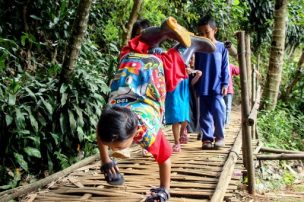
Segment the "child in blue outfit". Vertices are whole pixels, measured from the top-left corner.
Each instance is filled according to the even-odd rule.
[[[213,143],[215,140],[214,147],[217,149],[224,146],[224,133],[225,111],[226,106],[223,97],[227,93],[229,78],[229,71],[228,66],[229,62],[227,49],[225,48],[224,43],[216,40],[215,36],[217,29],[215,21],[209,16],[203,16],[198,23],[198,28],[199,34],[210,39],[216,46],[215,52],[209,54],[201,53],[195,53],[195,68],[202,71],[203,74],[197,88],[197,92],[200,97],[200,124],[202,135],[202,149],[213,149]]]
[[[189,113],[190,109],[189,98],[190,100],[189,91],[189,78],[184,78],[177,85],[175,90],[171,92],[167,92],[165,104],[165,116],[166,124],[172,125],[172,130],[174,137],[174,144],[172,148],[174,153],[175,152],[180,152],[181,150],[181,145],[179,144],[186,144],[187,142],[187,135],[186,128],[188,123],[190,119],[190,115]]]

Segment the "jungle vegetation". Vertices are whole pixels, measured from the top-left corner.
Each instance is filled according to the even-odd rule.
[[[133,23],[138,19],[147,19],[154,25],[159,25],[167,16],[174,16],[180,24],[196,34],[196,23],[201,15],[212,14],[218,23],[219,31],[217,38],[222,41],[228,40],[237,45],[234,33],[239,30],[243,30],[250,34],[252,47],[252,63],[258,66],[260,74],[260,84],[265,88],[262,99],[264,104],[259,113],[258,131],[267,145],[287,149],[304,150],[304,80],[303,73],[304,51],[304,0],[243,0],[159,0],[63,0],[45,1],[41,0],[9,1],[0,0],[0,151],[0,191],[19,186],[22,181],[28,182],[66,168],[80,159],[97,152],[95,140],[95,127],[99,116],[107,100],[109,90],[108,86],[116,68],[119,50],[128,40]],[[278,12],[278,7],[285,5],[285,12]],[[276,32],[279,25],[284,28],[282,32]],[[238,63],[232,57],[231,62]],[[280,38],[273,38],[279,34]]]

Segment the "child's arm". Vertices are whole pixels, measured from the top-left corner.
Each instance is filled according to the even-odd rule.
[[[103,144],[102,143],[99,138],[100,137],[97,137],[98,149],[99,147],[100,154],[100,158],[103,164],[108,163],[112,161],[110,157],[109,158],[108,147]]]
[[[194,70],[193,69],[192,74],[195,74],[194,78],[191,80],[191,84],[192,86],[196,84],[201,76],[202,76],[202,71],[198,70]]]
[[[222,56],[221,73],[221,84],[222,86],[221,93],[223,96],[227,95],[228,90],[229,78],[230,77],[229,72],[229,61],[228,52],[226,48],[224,48],[222,52]]]

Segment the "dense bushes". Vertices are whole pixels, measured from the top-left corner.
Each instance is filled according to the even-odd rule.
[[[287,149],[292,150],[297,150],[304,151],[304,125],[303,127],[304,120],[304,116],[303,112],[297,109],[292,107],[292,105],[284,105],[280,103],[275,110],[269,111],[261,111],[258,118],[258,130],[264,143],[269,146],[275,148]]]
[[[95,127],[109,91],[107,83],[110,78],[111,73],[108,72],[115,64],[117,58],[96,52],[97,47],[87,41],[82,52],[73,78],[70,84],[64,84],[58,88],[58,81],[56,78],[56,73],[53,69],[49,72],[47,77],[41,75],[32,76],[26,72],[20,73],[15,77],[1,77],[0,85],[0,105],[1,109],[0,114],[0,141],[1,145],[0,150],[0,172],[5,176],[0,179],[0,184],[12,183],[7,186],[1,188],[10,188],[16,185],[16,181],[20,178],[20,173],[32,173],[37,174],[45,169],[51,172],[56,171],[68,166],[77,160],[76,156],[80,150],[84,150],[86,156],[94,152],[97,146],[90,146],[90,144],[95,144]],[[61,100],[57,101],[59,91]]]

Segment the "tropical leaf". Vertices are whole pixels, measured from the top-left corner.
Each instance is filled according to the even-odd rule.
[[[15,113],[16,111],[16,121],[15,119],[16,124],[19,129],[23,129],[25,125],[25,119],[24,115],[21,111],[20,108],[16,108]]]
[[[82,109],[80,109],[77,105],[73,105],[74,108],[76,112],[78,117],[77,118],[77,124],[81,127],[85,126],[84,125],[84,120],[83,116]]]
[[[52,133],[50,133],[56,145],[59,145],[60,138],[58,134]]]
[[[61,113],[60,116],[60,120],[59,118],[60,124],[60,126],[62,134],[65,134],[67,130],[67,121],[66,117],[64,113]]]
[[[27,136],[24,138],[32,140],[35,146],[36,144],[36,146],[40,145],[40,137],[38,136]]]
[[[26,171],[28,171],[28,164],[24,159],[23,155],[22,155],[18,153],[14,153],[14,156],[18,164]]]
[[[73,113],[71,110],[68,110],[69,120],[70,126],[73,131],[76,130],[76,126],[77,126]]]
[[[16,94],[9,94],[8,103],[10,106],[14,106],[16,103]]]
[[[13,121],[13,119],[10,115],[6,114],[5,117],[7,126],[10,126]]]
[[[81,127],[77,127],[77,132],[79,141],[82,142],[84,138],[85,135]]]
[[[61,96],[61,106],[64,106],[65,105],[67,101],[68,95],[67,93],[62,93]]]
[[[27,87],[25,87],[25,90],[30,96],[31,97],[33,98],[36,103],[37,101],[37,99],[34,93]]]
[[[46,108],[49,114],[52,114],[53,112],[53,108],[51,104],[45,101],[43,97],[41,95],[40,98],[42,102]]]
[[[34,129],[35,132],[38,132],[38,123],[34,117],[30,112],[29,115],[31,124]]]
[[[41,158],[41,154],[39,150],[35,148],[31,147],[25,147],[24,150],[25,151],[27,155],[39,158]]]

